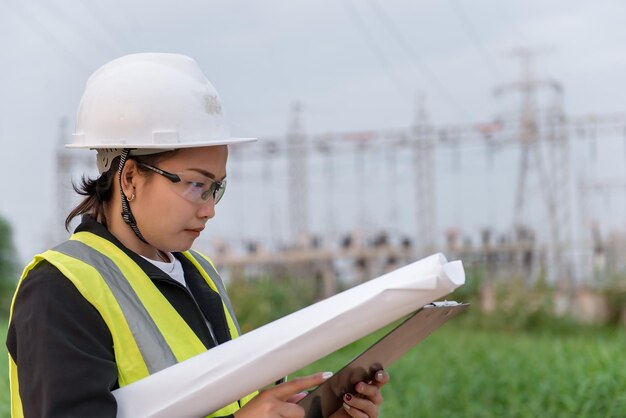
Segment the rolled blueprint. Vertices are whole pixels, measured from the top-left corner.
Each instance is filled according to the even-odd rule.
[[[143,418],[198,417],[207,415],[345,346],[451,292],[466,281],[461,261],[448,262],[443,254],[436,254],[386,274],[300,310],[207,351],[113,392],[118,402],[118,418]]]

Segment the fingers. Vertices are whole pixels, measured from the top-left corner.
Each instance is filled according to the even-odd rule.
[[[292,395],[289,399],[288,397],[287,402],[292,403],[297,403],[309,394],[306,392],[299,392],[299,393]]]
[[[234,417],[239,418],[305,418],[305,410],[300,406],[294,403],[284,401],[276,397],[272,389],[268,389],[262,391],[241,409],[235,412]]]
[[[350,417],[357,418],[378,418],[379,408],[383,401],[381,390],[382,386],[388,383],[390,379],[389,374],[384,370],[379,370],[374,376],[373,380],[366,382],[360,382],[355,385],[356,395],[348,394],[344,395],[343,402],[343,409]]]
[[[376,418],[378,415],[378,407],[372,403],[369,399],[359,398],[350,394],[346,394],[343,399],[344,401],[343,408],[348,415],[354,418]]]
[[[379,388],[383,386],[389,382],[390,378],[389,373],[385,370],[379,370],[375,375],[374,382]]]
[[[364,382],[359,382],[355,387],[356,392],[376,405],[382,404],[383,400],[380,389],[377,385],[371,384],[371,385]]]
[[[309,376],[297,378],[285,383],[272,387],[263,390],[248,403],[234,414],[236,418],[304,418],[305,412],[303,408],[295,403],[304,397],[307,393],[302,393],[304,390],[314,386],[318,386],[332,376],[332,372],[325,372]]]
[[[286,401],[296,394],[305,390],[319,385],[332,376],[332,372],[324,372],[308,376],[296,378],[290,381],[286,382],[265,391],[271,392],[279,399]]]

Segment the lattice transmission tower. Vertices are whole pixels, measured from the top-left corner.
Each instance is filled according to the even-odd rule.
[[[522,69],[520,79],[496,88],[496,96],[512,91],[520,95],[520,103],[517,136],[520,148],[519,163],[514,205],[513,227],[517,238],[531,230],[542,230],[541,226],[531,224],[528,212],[530,199],[529,182],[532,175],[536,175],[548,215],[547,258],[547,279],[554,282],[565,283],[573,279],[571,265],[569,258],[571,245],[570,150],[562,98],[563,93],[561,85],[554,80],[537,78],[532,70],[532,60],[539,52],[521,48],[512,52],[520,61]],[[539,104],[539,93],[545,90],[553,98],[548,107]],[[537,278],[539,271],[531,267],[530,278]],[[535,261],[539,254],[535,251]],[[539,266],[535,262],[532,267]]]
[[[413,150],[413,163],[416,205],[417,241],[418,249],[422,254],[427,254],[435,248],[436,220],[436,197],[434,187],[435,182],[434,151],[435,144],[434,131],[429,122],[423,97],[418,96],[415,117],[413,127],[413,136],[412,140]]]
[[[293,243],[301,241],[309,232],[309,218],[308,211],[309,207],[308,196],[309,192],[308,183],[308,165],[306,139],[303,129],[301,118],[302,106],[298,103],[293,103],[291,111],[291,119],[287,135],[288,184],[288,210],[290,222],[290,228]]]

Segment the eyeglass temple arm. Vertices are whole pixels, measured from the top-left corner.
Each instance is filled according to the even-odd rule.
[[[165,171],[153,166],[144,163],[138,162],[137,163],[137,164],[148,169],[153,171],[165,177],[169,180],[174,183],[177,183],[181,181],[180,177],[178,175],[171,173]]]

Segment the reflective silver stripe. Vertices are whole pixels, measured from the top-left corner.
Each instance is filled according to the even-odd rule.
[[[201,255],[194,250],[190,250],[189,254],[190,252],[209,276],[215,285],[225,305],[228,310],[233,321],[236,327],[238,334],[241,335],[241,331],[234,312],[231,302],[229,298],[222,280],[219,274],[210,262],[209,262]]]
[[[101,253],[80,241],[72,240],[63,243],[53,249],[53,250],[82,261],[95,268],[105,281],[118,303],[128,324],[134,338],[146,364],[149,372],[151,374],[177,363],[177,360],[167,342],[133,289],[118,267],[112,260]]]

